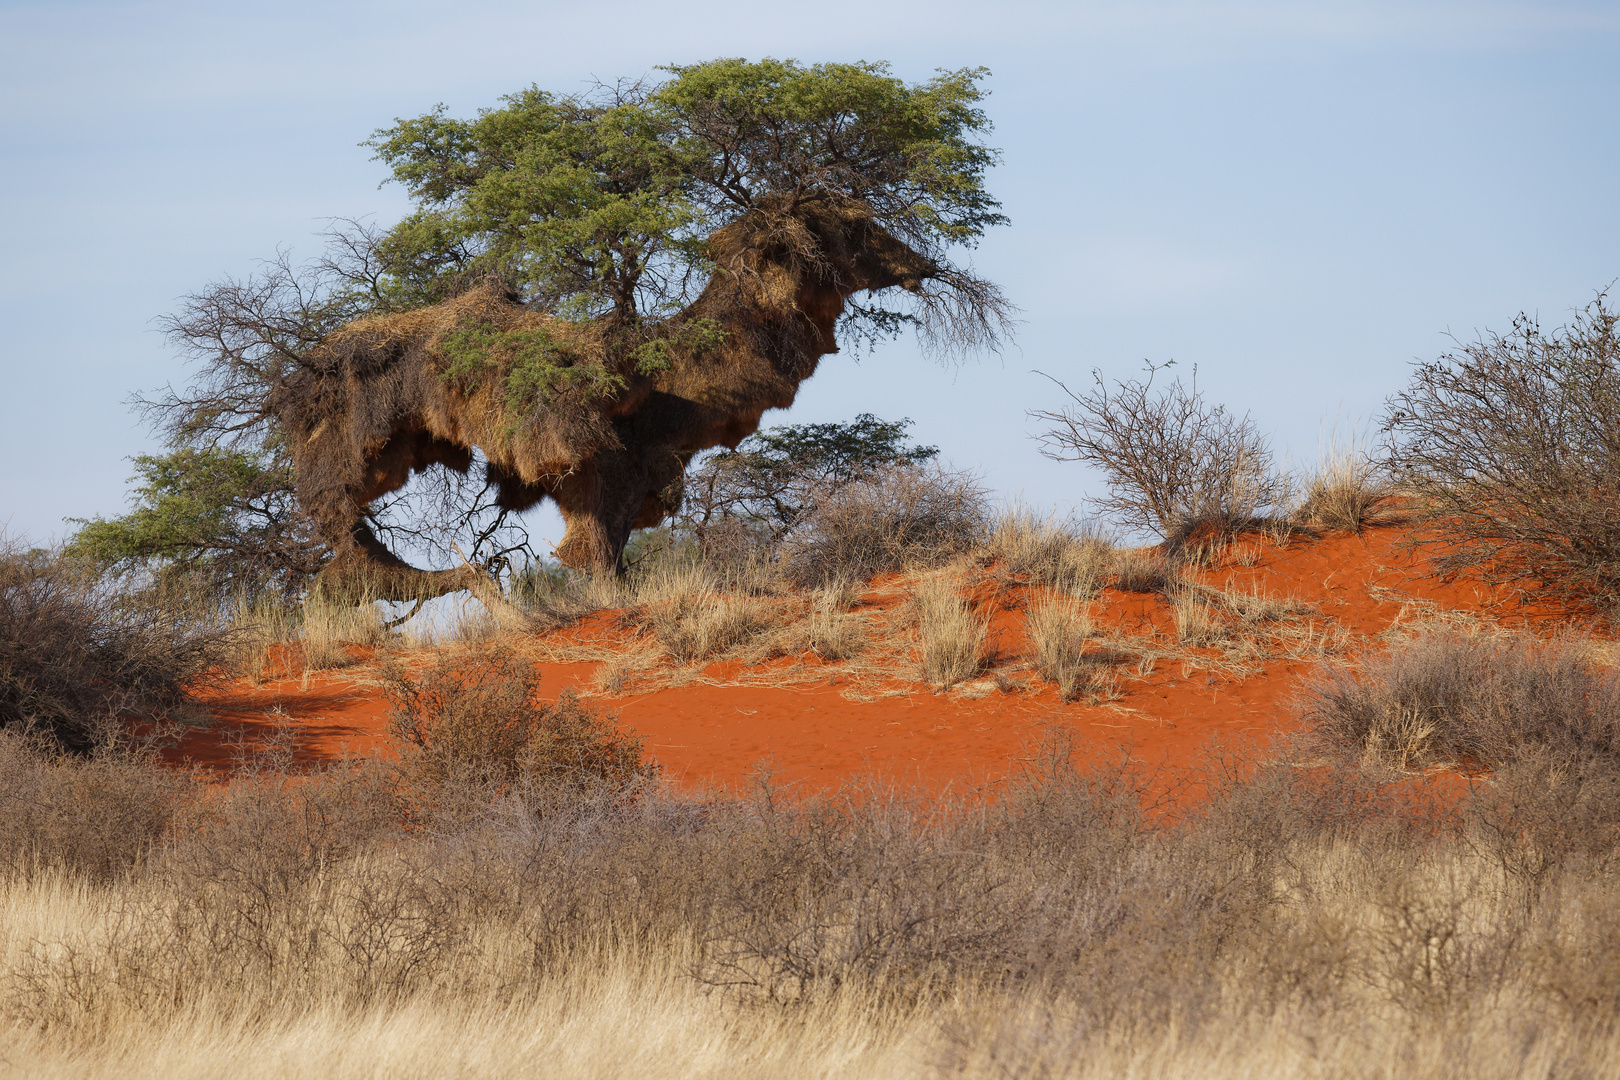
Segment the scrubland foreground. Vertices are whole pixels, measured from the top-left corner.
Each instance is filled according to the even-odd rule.
[[[1300,486],[1275,476],[1253,426],[1175,384],[1157,398],[1146,381],[1074,397],[1076,412],[1046,414],[1057,451],[1109,467],[1112,510],[1165,538],[1155,549],[1119,549],[1097,532],[1014,513],[996,519],[972,476],[901,463],[822,494],[783,532],[748,516],[666,531],[628,577],[512,576],[452,641],[408,641],[373,609],[325,603],[313,588],[294,605],[187,608],[183,580],[151,571],[124,581],[51,552],[3,552],[0,583],[0,1063],[25,1076],[1591,1077],[1620,1075],[1620,694],[1611,637],[1620,598],[1620,487],[1581,458],[1612,464],[1606,443],[1562,440],[1564,414],[1616,402],[1615,327],[1601,303],[1578,335],[1484,341],[1463,363],[1423,367],[1396,421],[1418,425],[1392,459],[1393,487],[1354,455]],[[800,694],[820,682],[855,701],[926,697],[1010,715],[1016,702],[1045,699],[1047,721],[1004,775],[977,788],[891,785],[849,770],[838,787],[785,791],[766,770],[743,792],[672,783],[608,703],[719,686]],[[389,755],[308,754],[309,725],[285,712],[262,717],[261,738],[223,739],[228,768],[185,770],[160,757],[160,743],[244,684],[338,668],[385,702]],[[1268,727],[1250,742],[1226,732],[1171,768],[1132,740],[1090,738],[1097,715],[1154,718],[1149,699],[1183,706],[1184,733],[1257,680],[1269,683]],[[1421,563],[1347,567],[1339,556],[1370,527],[1410,514],[1407,537],[1447,578],[1425,584]],[[1548,439],[1514,436],[1527,363],[1553,388],[1592,383],[1593,393],[1533,396]],[[544,665],[565,661],[590,671],[559,694]],[[1468,416],[1479,445],[1454,441],[1452,416]],[[1281,564],[1314,573],[1279,588]]]
[[[205,783],[126,745],[72,758],[16,732],[0,733],[0,850],[6,860],[0,975],[6,1066],[24,1076],[1334,1076],[1445,1077],[1602,1076],[1620,1071],[1620,681],[1573,641],[1547,644],[1435,632],[1362,667],[1322,674],[1301,699],[1306,736],[1280,748],[1210,747],[1186,800],[1123,749],[1087,744],[1055,725],[993,797],[942,798],[857,783],[812,799],[786,800],[763,778],[750,798],[700,798],[663,785],[640,764],[634,738],[573,700],[526,706],[512,699],[512,679],[484,679],[452,664],[397,678],[395,728],[409,735],[401,758],[295,768],[293,732],[243,755],[230,781]]]

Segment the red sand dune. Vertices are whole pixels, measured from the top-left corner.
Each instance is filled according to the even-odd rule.
[[[835,682],[787,687],[724,685],[739,674],[737,661],[712,665],[704,672],[711,682],[618,697],[594,691],[595,663],[544,663],[542,690],[550,696],[572,685],[616,711],[640,735],[669,778],[691,786],[742,785],[765,763],[777,780],[811,791],[863,774],[934,787],[987,785],[1006,775],[1045,725],[1059,720],[1106,743],[1127,743],[1139,761],[1176,767],[1192,764],[1214,735],[1265,739],[1290,726],[1290,699],[1315,661],[1273,658],[1239,679],[1173,660],[1160,660],[1150,675],[1120,679],[1120,699],[1100,706],[1061,702],[1053,687],[1026,673],[1027,688],[975,697],[932,693],[927,686],[895,682],[901,694],[872,701],[851,700]],[[1401,529],[1371,528],[1359,535],[1336,535],[1277,546],[1259,537],[1249,542],[1259,556],[1252,566],[1232,565],[1204,572],[1203,581],[1288,598],[1310,605],[1295,624],[1328,633],[1341,626],[1352,654],[1398,623],[1451,610],[1511,624],[1543,629],[1569,623],[1560,613],[1523,606],[1474,582],[1440,582],[1424,572],[1424,560],[1406,550]],[[208,695],[216,723],[186,736],[170,759],[228,768],[234,743],[268,735],[283,716],[295,726],[299,754],[309,761],[392,750],[386,731],[387,710],[370,661],[344,669],[253,684],[238,680]],[[1097,622],[1133,634],[1173,639],[1173,618],[1162,597],[1104,590]],[[979,591],[973,599],[995,607],[991,635],[1000,665],[1012,665],[1024,651],[1021,610],[1031,590],[1016,585]]]

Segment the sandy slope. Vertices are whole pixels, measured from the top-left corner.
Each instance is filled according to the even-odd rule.
[[[617,711],[672,778],[690,786],[742,785],[761,767],[806,791],[866,774],[929,785],[984,785],[1003,777],[1044,725],[1059,719],[1105,742],[1127,742],[1140,761],[1190,765],[1215,735],[1267,738],[1291,724],[1290,700],[1316,664],[1343,662],[1392,632],[1443,619],[1545,632],[1580,620],[1576,616],[1525,606],[1470,581],[1442,582],[1427,575],[1400,528],[1371,528],[1360,534],[1296,540],[1281,546],[1259,536],[1244,541],[1197,577],[1214,590],[1294,601],[1292,613],[1253,625],[1250,643],[1190,649],[1179,642],[1171,607],[1162,596],[1103,590],[1091,607],[1114,656],[1118,699],[1092,704],[1066,703],[1029,669],[1022,614],[1040,590],[980,568],[966,578],[969,596],[991,616],[991,661],[986,676],[942,694],[916,682],[904,658],[909,642],[895,624],[878,628],[894,662],[886,674],[857,676],[807,655],[647,672],[622,694],[604,693],[596,684],[600,661],[567,661],[567,656],[646,647],[626,621],[604,612],[561,630],[512,643],[540,659],[547,695],[569,686]],[[282,715],[292,720],[306,759],[391,751],[374,656],[348,668],[250,685],[238,680],[210,696],[216,724],[186,737],[170,758],[228,768],[232,741],[267,734]],[[890,614],[905,596],[903,581],[874,585],[855,610]]]

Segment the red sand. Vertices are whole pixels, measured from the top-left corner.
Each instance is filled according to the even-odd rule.
[[[1146,764],[1192,765],[1214,735],[1236,735],[1264,740],[1290,724],[1288,704],[1311,663],[1271,660],[1251,677],[1235,682],[1163,659],[1146,679],[1121,678],[1122,699],[1106,705],[1066,704],[1031,676],[1029,689],[971,699],[898,683],[908,692],[869,703],[847,699],[838,685],[778,688],[694,685],[622,697],[597,696],[642,736],[668,778],[693,786],[745,784],[762,764],[780,781],[811,791],[862,774],[937,787],[989,785],[1007,774],[1047,723],[1065,722],[1105,743],[1127,743]],[[1233,566],[1205,573],[1206,582],[1292,597],[1316,607],[1302,617],[1368,638],[1424,611],[1486,612],[1508,624],[1552,627],[1572,621],[1556,612],[1523,607],[1470,581],[1442,583],[1423,574],[1423,562],[1404,550],[1402,530],[1382,528],[1277,547],[1262,538],[1250,541],[1260,554],[1253,567]],[[208,696],[217,723],[186,737],[170,756],[222,769],[232,763],[232,741],[268,735],[282,714],[295,725],[300,756],[313,761],[392,750],[386,731],[387,708],[368,662],[349,668],[251,685],[239,680]],[[1100,620],[1132,633],[1171,633],[1172,619],[1162,598],[1107,591]],[[1023,650],[1021,609],[1029,590],[1017,587],[974,597],[999,600],[991,629],[1002,662],[1011,661]],[[590,690],[598,664],[543,664],[542,690],[549,696],[569,686]],[[722,681],[734,663],[710,666],[707,674]]]

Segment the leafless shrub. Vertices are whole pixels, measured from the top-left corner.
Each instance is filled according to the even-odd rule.
[[[985,641],[988,628],[988,616],[973,612],[958,595],[954,582],[944,574],[928,577],[916,587],[912,598],[916,609],[920,677],[940,691],[979,674],[985,664]]]
[[[157,767],[146,753],[130,748],[107,748],[89,757],[66,756],[49,740],[10,730],[0,732],[0,869],[27,877],[42,871],[60,870],[106,884],[118,880],[134,867],[161,838],[192,787],[191,778],[177,769]]]
[[[410,751],[406,766],[412,779],[430,793],[453,783],[536,784],[576,791],[600,785],[624,787],[644,774],[641,739],[618,727],[615,718],[592,711],[567,690],[551,705],[538,702],[538,668],[506,648],[483,645],[464,650],[440,652],[429,670],[416,677],[394,662],[381,670],[390,705],[389,729]]]
[[[1389,762],[1406,767],[1467,760],[1502,766],[1546,751],[1565,761],[1593,759],[1620,764],[1620,674],[1595,666],[1573,641],[1542,644],[1434,632],[1394,646],[1386,654],[1369,659],[1359,676],[1341,668],[1329,668],[1307,688],[1302,714],[1322,738],[1337,746],[1356,749],[1373,762]]]
[[[836,579],[866,581],[876,574],[906,568],[927,568],[972,550],[984,537],[989,517],[985,491],[973,474],[932,467],[900,466],[886,469],[846,486],[808,511],[782,541],[781,556],[785,576],[796,585],[816,585]]]
[[[1392,437],[1389,463],[1396,482],[1417,497],[1441,527],[1435,562],[1443,571],[1475,570],[1492,582],[1518,584],[1563,600],[1592,600],[1612,606],[1620,597],[1620,319],[1602,294],[1567,326],[1548,333],[1532,317],[1520,315],[1509,334],[1488,334],[1416,369],[1411,387],[1390,400],[1385,427]]]
[[[102,738],[109,722],[126,715],[160,718],[184,704],[186,686],[202,678],[229,654],[230,636],[155,593],[128,589],[92,570],[41,551],[25,552],[7,541],[0,544],[0,728],[32,730],[75,752],[88,752]]]
[[[1054,425],[1040,434],[1044,454],[1058,460],[1078,460],[1103,471],[1110,493],[1097,504],[1128,527],[1155,531],[1174,547],[1201,528],[1211,528],[1224,535],[1250,525],[1287,500],[1290,485],[1273,472],[1270,446],[1249,418],[1206,403],[1195,385],[1175,380],[1158,392],[1152,386],[1159,368],[1150,368],[1147,379],[1122,381],[1112,390],[1098,377],[1094,392],[1079,394],[1053,379],[1073,403],[1062,411],[1033,410],[1030,416]]]

